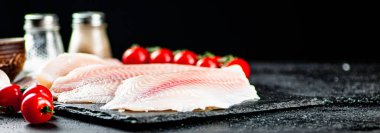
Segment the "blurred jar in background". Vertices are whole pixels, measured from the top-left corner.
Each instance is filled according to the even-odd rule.
[[[71,16],[73,17],[72,24],[73,31],[72,32],[71,39],[69,44],[69,48],[68,52],[71,53],[87,53],[96,55],[103,58],[111,58],[112,56],[111,52],[110,45],[106,31],[107,25],[105,22],[105,17],[103,13],[101,12],[97,12],[89,11],[87,12],[81,12],[75,13]]]
[[[25,34],[24,39],[25,37],[26,58],[26,61],[24,65],[24,71],[32,73],[38,70],[50,59],[54,58],[60,54],[64,52],[61,37],[59,31],[58,17],[54,14],[26,14],[25,17],[25,21],[24,26]]]

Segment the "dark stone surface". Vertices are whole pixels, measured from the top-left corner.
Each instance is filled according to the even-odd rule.
[[[77,129],[83,125],[86,130],[79,129],[78,131],[97,131],[102,132],[127,130],[128,131],[161,131],[174,132],[178,131],[187,132],[245,132],[249,131],[270,132],[327,132],[333,130],[337,132],[347,132],[368,131],[375,132],[380,130],[380,99],[379,95],[380,89],[379,83],[380,65],[376,64],[318,64],[270,63],[253,64],[253,70],[252,83],[254,83],[258,92],[262,99],[258,102],[248,102],[234,106],[228,109],[206,112],[191,112],[179,113],[175,112],[163,113],[156,112],[150,113],[124,113],[99,110],[99,105],[94,104],[76,105],[56,105],[57,115],[66,117],[65,118],[59,117],[51,122],[57,129],[45,129],[47,130],[68,131],[72,129]],[[33,131],[40,131],[40,129],[30,128],[26,128],[25,123],[19,115],[14,116],[0,115],[0,121],[7,122],[0,124],[0,128],[6,131],[24,131],[30,129]],[[73,118],[82,121],[70,120]],[[13,130],[11,126],[15,126]],[[77,108],[82,107],[87,109]],[[17,124],[21,121],[22,124]]]

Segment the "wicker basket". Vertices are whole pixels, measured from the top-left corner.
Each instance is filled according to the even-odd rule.
[[[22,71],[24,63],[26,59],[25,52],[25,46],[24,39],[22,38],[7,38],[5,39],[0,39],[0,69],[4,71],[9,77],[11,81]]]

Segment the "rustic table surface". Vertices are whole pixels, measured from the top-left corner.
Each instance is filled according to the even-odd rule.
[[[113,126],[95,119],[83,119],[70,116],[66,114],[57,115],[47,123],[40,125],[31,125],[24,121],[21,114],[8,115],[0,114],[0,132],[93,132],[109,132],[142,131],[187,132],[328,132],[332,131],[339,132],[380,132],[380,64],[338,63],[330,63],[326,64],[314,63],[253,63],[253,74],[251,77],[251,81],[256,87],[260,95],[271,96],[268,94],[275,94],[273,98],[277,96],[290,94],[302,97],[316,97],[329,99],[333,99],[331,103],[318,106],[311,106],[295,108],[274,109],[258,112],[212,118],[190,120],[174,122],[157,126],[153,128],[148,125],[137,128],[130,128],[127,126]]]

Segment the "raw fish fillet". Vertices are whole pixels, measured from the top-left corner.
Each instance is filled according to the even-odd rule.
[[[50,88],[53,82],[59,77],[64,76],[73,70],[80,67],[85,66],[96,64],[118,64],[114,61],[107,61],[100,58],[94,55],[81,53],[64,53],[53,59],[47,62],[45,66],[36,74],[36,78],[39,83],[40,84],[46,87]]]
[[[118,59],[114,58],[110,58],[108,59],[104,59],[108,64],[113,65],[123,65],[123,63]]]
[[[0,69],[0,89],[5,86],[10,85],[10,80],[6,73]]]
[[[60,93],[58,97],[58,102],[75,103],[106,103],[112,99],[117,88],[122,82],[124,80],[133,77],[141,75],[152,74],[159,74],[173,72],[178,72],[192,70],[208,70],[212,68],[197,67],[189,65],[169,64],[136,64],[134,65],[111,66],[101,65],[93,65],[85,67],[78,68],[74,70],[67,75],[63,77],[57,79],[52,85],[51,90],[55,93]]]
[[[174,73],[169,73],[157,75],[144,75],[132,78],[126,80],[120,85],[115,93],[115,98],[101,108],[102,109],[141,111],[161,111],[172,110],[182,112],[198,110],[206,110],[210,108],[227,108],[235,104],[238,104],[247,100],[259,100],[259,98],[254,87],[249,82],[240,66],[232,66],[227,68],[221,69],[197,70]]]

